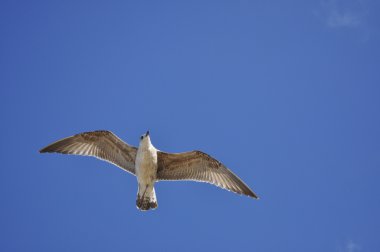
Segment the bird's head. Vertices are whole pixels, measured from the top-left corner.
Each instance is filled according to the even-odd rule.
[[[140,145],[143,144],[149,144],[150,142],[149,129],[146,133],[140,136]]]

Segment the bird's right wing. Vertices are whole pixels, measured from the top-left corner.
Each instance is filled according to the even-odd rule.
[[[253,198],[258,198],[256,194],[239,178],[220,162],[207,154],[200,151],[193,151],[181,153],[169,153],[158,151],[158,161],[157,180],[189,180],[210,183],[222,188],[239,194],[243,194]]]
[[[134,164],[137,151],[136,147],[131,146],[124,142],[110,131],[97,131],[81,133],[70,137],[65,138],[51,144],[40,150],[40,153],[50,153],[55,152],[57,153],[90,156],[109,162],[121,168],[130,173],[135,174],[135,169]]]

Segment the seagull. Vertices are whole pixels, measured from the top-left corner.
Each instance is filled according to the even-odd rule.
[[[102,130],[81,133],[59,140],[45,147],[38,152],[43,153],[57,153],[88,156],[95,157],[113,164],[137,177],[138,189],[136,204],[137,208],[143,211],[154,209],[158,207],[154,186],[155,182],[169,180],[182,180],[204,182],[209,183],[238,194],[242,194],[258,200],[257,195],[239,178],[220,162],[209,155],[203,152],[197,150],[179,153],[169,153],[158,150],[152,144],[150,139],[149,130],[141,136],[138,148],[130,145],[123,141],[110,131]]]

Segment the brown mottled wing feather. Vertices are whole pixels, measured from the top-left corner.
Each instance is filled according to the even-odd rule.
[[[254,198],[258,198],[256,194],[240,179],[221,163],[207,154],[199,151],[190,151],[192,152],[176,153],[172,153],[158,152],[158,163],[157,180],[190,180],[210,183],[222,188],[239,194],[243,194]]]
[[[111,132],[107,131],[94,131],[92,132],[88,132],[82,133],[69,137],[57,141],[40,150],[40,153],[53,152],[67,154],[87,156],[91,156],[111,163],[135,175],[135,170],[134,166],[137,149],[136,147],[131,146],[124,142]]]

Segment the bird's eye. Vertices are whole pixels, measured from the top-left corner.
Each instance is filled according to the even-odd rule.
[[[139,138],[142,140],[143,140],[144,136],[143,135]]]

